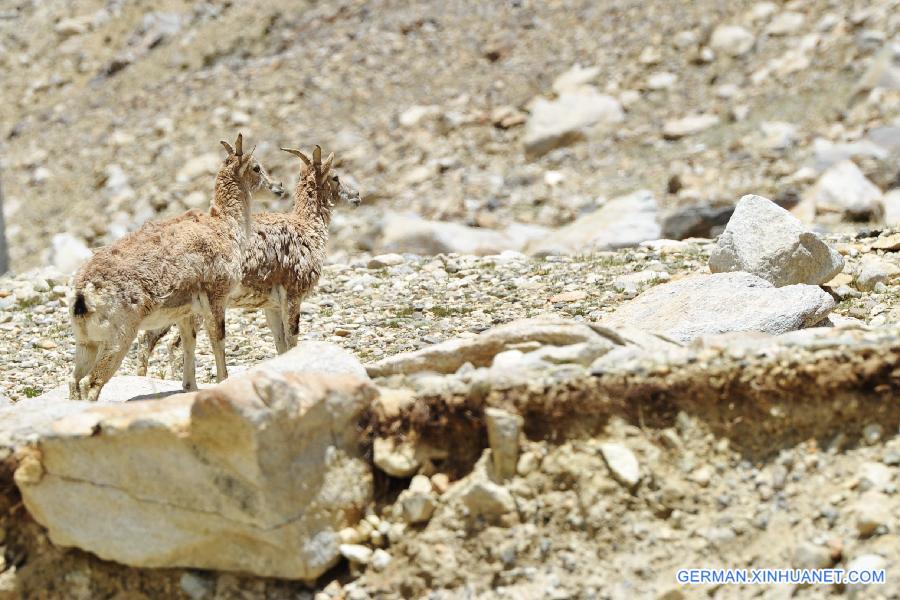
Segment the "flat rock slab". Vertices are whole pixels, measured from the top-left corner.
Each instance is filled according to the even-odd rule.
[[[231,367],[229,370],[232,376],[247,372],[254,372],[265,369],[279,373],[311,373],[352,376],[364,380],[369,379],[364,366],[354,355],[345,349],[333,343],[321,341],[301,341],[293,348],[284,354],[272,358],[252,367]]]
[[[236,377],[209,389],[146,402],[106,403],[50,401],[67,413],[49,423],[43,420],[27,446],[18,447],[19,466],[14,476],[28,512],[45,528],[54,545],[78,547],[104,559],[138,567],[184,567],[242,572],[261,576],[312,581],[340,560],[338,530],[357,522],[372,497],[372,474],[358,439],[358,420],[377,393],[372,385],[355,377],[285,374],[267,370]]]
[[[64,397],[46,398],[46,394],[35,398],[27,398],[13,404],[0,408],[0,447],[15,447],[50,431],[52,424],[65,416],[81,412],[90,407],[107,406],[113,406],[114,403],[101,401],[96,403],[78,402],[71,401]]]
[[[367,365],[368,374],[373,377],[421,372],[454,373],[467,362],[477,367],[486,367],[491,365],[497,355],[512,346],[529,343],[563,346],[591,342],[601,346],[607,351],[615,347],[613,343],[586,324],[573,321],[534,319],[524,319],[490,329],[474,337],[453,339],[414,351],[398,354]]]
[[[708,275],[696,275],[677,281],[653,287],[636,298],[622,305],[600,324],[611,328],[628,327],[654,332],[684,343],[703,335],[740,331],[755,331],[778,334],[812,326],[823,321],[834,306],[834,299],[819,287],[799,284],[777,288],[767,281],[749,273],[734,272]]]
[[[103,387],[98,401],[113,403],[140,400],[158,399],[170,395],[183,392],[181,381],[167,380],[141,376],[115,376]],[[60,400],[68,400],[69,394],[68,384],[62,384],[36,398],[37,403],[41,403]]]

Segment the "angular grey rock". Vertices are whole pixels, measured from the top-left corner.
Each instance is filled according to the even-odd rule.
[[[556,148],[574,143],[586,139],[590,128],[619,123],[624,120],[624,112],[620,103],[615,98],[601,93],[591,86],[565,89],[555,100],[539,98],[533,103],[531,114],[526,124],[524,142],[526,157],[537,158]]]
[[[859,486],[860,491],[867,491],[872,490],[879,491],[888,491],[893,478],[893,470],[886,465],[878,462],[866,461],[859,466]]]
[[[635,246],[645,241],[661,238],[661,230],[658,221],[658,209],[657,202],[652,193],[646,190],[641,190],[636,192],[609,200],[599,208],[550,234],[528,245],[527,252],[537,256],[582,254]]]
[[[860,263],[858,274],[856,278],[856,287],[863,291],[872,291],[878,283],[889,283],[900,276],[900,267],[896,264],[875,255],[866,255]]]
[[[836,213],[847,219],[862,219],[881,218],[883,212],[882,193],[861,171],[851,160],[845,160],[830,167],[819,179],[810,191],[810,195],[814,204],[816,213]]]
[[[473,516],[493,520],[515,511],[516,507],[515,502],[511,494],[505,487],[489,481],[483,481],[475,480],[461,493],[461,499]]]
[[[658,352],[652,352],[645,349],[631,346],[619,347],[596,360],[590,367],[591,374],[598,376],[613,374],[630,374],[638,372],[643,372],[645,363],[662,359],[668,364],[681,364],[690,354],[689,350],[673,341],[665,350]]]
[[[795,144],[798,138],[798,128],[795,124],[779,121],[768,121],[760,123],[760,129],[763,136],[761,142],[763,148],[777,151],[784,150]]]
[[[485,409],[485,418],[494,471],[499,480],[503,480],[513,477],[516,473],[519,451],[519,438],[524,422],[520,415],[511,413],[504,410],[489,407]]]
[[[802,27],[805,21],[805,15],[801,13],[793,11],[786,11],[777,15],[769,24],[765,29],[765,33],[772,36],[783,36],[795,33]]]
[[[740,272],[693,276],[654,287],[622,305],[599,324],[612,328],[629,327],[657,333],[681,342],[687,342],[703,335],[736,331],[755,331],[777,334],[815,325],[825,319],[835,303],[832,297],[819,287],[801,284],[776,288],[770,283],[754,275]]]
[[[892,520],[889,497],[880,493],[868,493],[858,500],[852,507],[852,512],[855,517],[855,523],[858,534],[862,537],[868,537],[874,534],[882,527],[889,527]]]
[[[833,563],[829,550],[825,547],[808,542],[803,542],[794,550],[793,564],[794,568],[807,569],[820,569],[829,568]]]
[[[382,571],[388,567],[392,559],[391,555],[386,551],[378,547],[374,552],[370,561],[370,563],[376,571]]]
[[[424,121],[438,116],[441,112],[441,108],[436,105],[413,105],[405,110],[399,115],[398,120],[402,126],[410,128],[415,127]]]
[[[694,237],[703,238],[713,238],[721,232],[734,211],[735,206],[713,206],[705,204],[696,204],[674,208],[667,211],[661,215],[661,234],[664,239],[681,240]]]
[[[862,158],[869,157],[880,160],[886,159],[889,155],[889,151],[871,139],[865,139],[853,142],[836,143],[826,138],[815,138],[812,145],[813,153],[812,166],[817,173],[822,173],[835,164],[858,157]],[[900,135],[900,131],[895,133]]]
[[[526,352],[516,349],[502,351],[496,355],[490,368],[477,370],[473,375],[476,380],[495,389],[508,389],[524,384],[537,373],[546,372],[552,365],[542,357],[538,351]]]
[[[895,118],[891,124],[873,128],[869,130],[864,139],[865,142],[872,144],[882,150],[886,155],[897,154],[900,150],[900,118]],[[883,155],[875,153],[876,158],[881,158]]]
[[[392,266],[396,266],[404,263],[405,259],[401,255],[394,253],[384,254],[375,256],[368,261],[367,268],[372,269],[380,269]]]
[[[23,448],[15,479],[29,514],[46,529],[54,545],[80,548],[104,559],[139,567],[185,567],[242,572],[267,577],[312,581],[336,563],[340,556],[338,531],[352,524],[372,498],[372,475],[358,437],[357,423],[377,392],[372,385],[355,378],[258,372],[231,379],[210,389],[152,401],[100,406],[74,402],[67,404],[89,407],[53,422],[32,448]]]
[[[718,116],[711,114],[696,114],[677,119],[666,121],[663,130],[663,134],[666,139],[677,139],[699,133],[718,124],[720,120]]]
[[[886,225],[893,226],[900,225],[900,188],[898,188],[886,193],[883,198],[884,206],[884,221]]]
[[[613,442],[605,442],[600,445],[600,452],[603,458],[614,478],[626,487],[630,489],[635,487],[639,482],[641,478],[639,464],[637,459],[631,450],[619,443]]]
[[[444,253],[452,253],[478,255],[494,255],[509,250],[520,251],[531,241],[545,236],[548,230],[544,227],[522,224],[514,224],[503,230],[470,227],[457,223],[425,220],[413,214],[388,213],[383,220],[381,230],[381,238],[378,244],[378,251],[386,253],[406,253],[422,255],[434,255]]]
[[[662,71],[651,74],[647,79],[646,87],[651,90],[664,90],[672,88],[677,83],[678,77],[676,74],[670,72]]]
[[[590,86],[591,82],[601,73],[602,69],[597,66],[583,67],[579,64],[575,64],[570,69],[559,76],[554,81],[552,85],[553,90],[556,94],[560,94],[570,91],[583,89]]]
[[[748,195],[741,198],[724,232],[718,239],[709,259],[709,267],[712,273],[743,271],[759,276],[778,287],[800,283],[818,285],[829,281],[842,270],[844,263],[842,256],[813,233],[805,229],[801,222],[787,211],[765,198],[757,195]]]
[[[184,593],[192,600],[202,600],[214,597],[215,593],[215,580],[208,576],[204,577],[196,573],[185,572],[179,580],[179,586]]]
[[[154,11],[146,13],[127,41],[126,45],[104,69],[102,74],[106,76],[112,76],[156,48],[173,38],[181,29],[186,18],[180,14]]]
[[[866,93],[876,88],[881,88],[889,90],[895,90],[900,89],[900,43],[892,42],[885,45],[871,60],[869,67],[860,79],[855,87],[856,93]]]
[[[419,469],[421,464],[416,455],[416,448],[410,443],[396,441],[392,438],[376,438],[373,443],[373,461],[376,466],[385,473],[393,477],[401,478],[413,476]]]
[[[720,25],[713,31],[710,42],[710,47],[715,50],[733,57],[740,56],[747,53],[753,48],[755,41],[754,35],[743,27],[735,25]]]
[[[341,544],[339,547],[340,554],[349,561],[360,564],[368,564],[373,554],[373,550],[366,546],[358,544]]]
[[[410,524],[418,524],[426,522],[430,519],[437,505],[435,496],[432,490],[432,485],[428,477],[420,474],[412,478],[409,489],[403,491],[398,497],[398,502],[402,508],[403,519]]]
[[[90,15],[83,15],[81,16],[61,19],[54,27],[54,32],[64,38],[83,34],[90,30],[93,24],[93,17]]]

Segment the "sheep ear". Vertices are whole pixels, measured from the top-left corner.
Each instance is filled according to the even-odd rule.
[[[234,154],[239,157],[243,156],[242,140],[243,142],[242,133],[239,133],[236,140]]]
[[[323,179],[329,172],[333,162],[334,158],[334,154],[332,151],[326,159],[322,167],[322,175]]]
[[[290,148],[286,148],[282,147],[281,150],[296,156],[300,158],[308,168],[311,165],[310,159],[299,150],[294,149]]]
[[[313,152],[313,164],[317,167],[321,167],[321,147],[317,144]]]
[[[220,142],[225,148],[229,154],[230,155],[234,155],[234,149],[228,142],[224,140],[220,140]]]

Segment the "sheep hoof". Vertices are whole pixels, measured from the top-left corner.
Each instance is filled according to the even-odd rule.
[[[102,386],[100,385],[92,384],[89,376],[82,379],[79,384],[80,392],[80,399],[95,402],[98,400]]]

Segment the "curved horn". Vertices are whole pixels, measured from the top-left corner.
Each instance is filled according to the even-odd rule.
[[[229,155],[233,155],[234,153],[234,149],[228,142],[224,140],[220,140],[220,142],[225,148],[229,154]]]
[[[327,173],[330,169],[332,165],[334,158],[334,152],[333,152],[329,154],[329,155],[326,159],[322,167],[322,172]]]
[[[235,146],[235,150],[234,154],[240,157],[243,153],[242,144],[242,133],[239,133],[236,140]]]
[[[254,153],[257,146],[258,145],[254,145],[250,152],[249,151],[248,158],[252,157],[253,153]]]
[[[316,144],[313,154],[313,164],[317,166],[321,166],[321,153],[322,151],[320,146]]]
[[[296,156],[300,158],[305,164],[308,168],[311,164],[310,159],[299,150],[294,149],[290,148],[286,148],[282,147],[281,150],[287,152]]]

